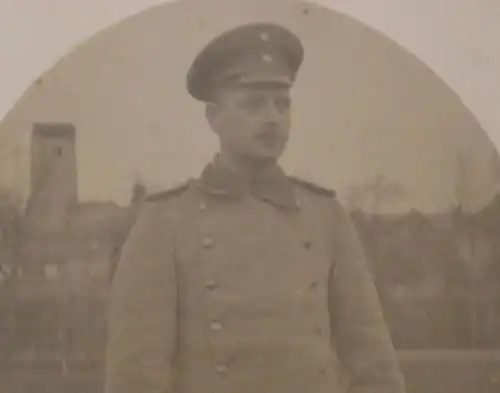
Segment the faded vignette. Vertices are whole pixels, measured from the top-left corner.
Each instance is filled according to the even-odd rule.
[[[500,161],[496,150],[479,123],[449,87],[414,56],[388,38],[343,15],[304,2],[292,5],[260,2],[245,5],[221,0],[206,2],[188,0],[148,10],[98,34],[64,58],[35,82],[0,124],[0,363],[0,392],[102,392],[107,296],[113,273],[141,202],[149,194],[172,188],[197,175],[214,154],[218,143],[206,124],[203,106],[187,95],[184,78],[193,58],[207,42],[223,31],[249,21],[273,21],[293,30],[304,43],[305,60],[293,90],[293,122],[290,141],[281,163],[288,173],[327,188],[334,189],[341,203],[348,209],[365,249],[392,338],[405,378],[408,392],[497,392],[500,386],[500,193]]]

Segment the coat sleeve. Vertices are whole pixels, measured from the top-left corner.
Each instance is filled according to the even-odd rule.
[[[125,244],[110,290],[108,308],[108,338],[106,352],[105,393],[172,393],[172,374],[171,365],[176,349],[177,283],[173,252],[173,240],[172,231],[162,207],[148,203],[141,210]]]
[[[329,298],[332,329],[332,341],[341,362],[348,372],[349,386],[348,393],[405,393],[404,380],[399,366],[388,328],[385,321],[375,285],[369,270],[363,248],[353,224],[348,214],[338,203],[334,202],[331,226],[333,242],[333,261],[330,277]]]

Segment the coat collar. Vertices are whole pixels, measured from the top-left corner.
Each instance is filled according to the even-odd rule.
[[[298,206],[298,202],[293,185],[280,167],[276,165],[264,171],[248,176],[222,165],[217,157],[205,167],[201,175],[199,183],[202,189],[211,195],[224,197],[241,198],[246,195],[251,194],[257,198],[277,206],[290,210],[295,210]]]

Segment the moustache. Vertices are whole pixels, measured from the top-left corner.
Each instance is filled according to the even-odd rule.
[[[264,128],[259,132],[257,134],[255,139],[267,141],[272,141],[280,139],[281,136],[278,127],[273,126],[271,127],[266,127]]]
[[[269,131],[260,133],[256,136],[256,140],[263,143],[268,144],[274,144],[280,141],[281,137],[279,133],[274,131]]]

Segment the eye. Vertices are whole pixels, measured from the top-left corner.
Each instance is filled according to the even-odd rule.
[[[241,103],[241,107],[246,110],[253,111],[255,111],[262,107],[265,100],[260,97],[252,96],[254,97],[248,97],[244,99]]]
[[[291,100],[288,98],[284,97],[280,97],[275,100],[275,105],[278,110],[278,111],[282,112],[285,111],[289,109],[291,105]]]
[[[241,100],[239,104],[240,108],[245,111],[254,113],[262,110],[274,108],[278,112],[282,113],[288,111],[291,105],[291,101],[289,97],[285,96],[277,95],[250,95]]]

